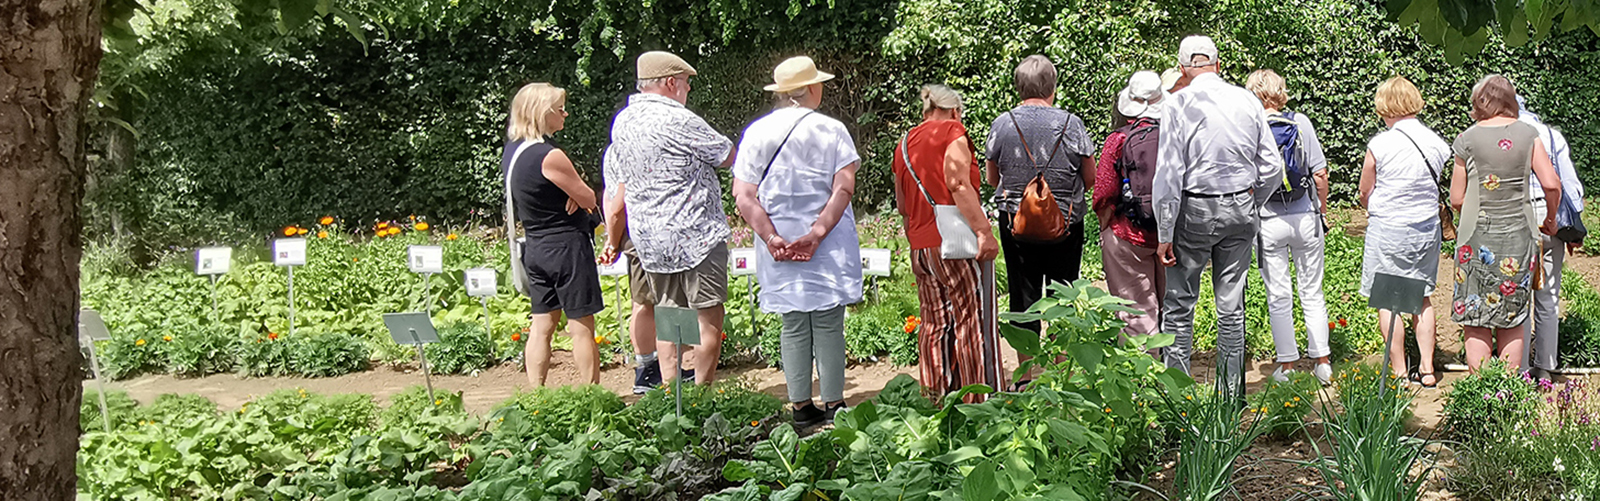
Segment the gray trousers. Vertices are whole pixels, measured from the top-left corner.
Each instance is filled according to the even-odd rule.
[[[801,403],[811,401],[813,361],[817,368],[824,403],[843,401],[845,366],[845,351],[844,328],[845,305],[826,310],[783,313],[782,318],[783,325],[780,340],[780,349],[790,403]]]
[[[1543,243],[1542,256],[1543,289],[1533,292],[1532,322],[1525,324],[1523,369],[1535,367],[1549,371],[1555,370],[1558,363],[1559,320],[1558,316],[1559,306],[1558,302],[1564,258],[1566,253],[1565,242],[1540,233]],[[1542,222],[1546,215],[1546,203],[1541,200],[1535,200],[1534,207],[1537,221]]]
[[[1190,360],[1193,350],[1194,309],[1198,299],[1202,274],[1209,263],[1213,266],[1213,284],[1217,313],[1218,388],[1227,396],[1242,398],[1244,390],[1245,338],[1244,294],[1251,255],[1258,230],[1259,220],[1252,194],[1244,193],[1213,198],[1185,197],[1178,215],[1172,242],[1178,265],[1167,268],[1167,289],[1162,305],[1162,332],[1175,335],[1176,342],[1165,350],[1165,365],[1190,373]]]

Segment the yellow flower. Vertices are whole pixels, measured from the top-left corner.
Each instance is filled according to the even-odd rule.
[[[1301,398],[1297,396],[1293,398],[1293,401],[1297,402],[1301,401]]]
[[[1104,408],[1104,410],[1105,413],[1111,413],[1112,411],[1112,409],[1108,407]]]
[[[414,229],[418,231],[427,231],[430,227],[429,223],[423,222],[419,222],[415,224]]]
[[[1184,397],[1188,400],[1192,401],[1195,398],[1191,395],[1187,395]]]
[[[602,335],[596,335],[594,339],[597,345],[602,345],[607,344],[606,336]]]
[[[296,233],[298,234],[296,235],[303,235],[308,234],[309,230],[305,228],[298,228]]]
[[[146,340],[141,338],[142,339],[137,339],[135,343],[136,346],[143,346],[146,344]]]
[[[459,238],[457,234],[453,233],[451,233],[446,236],[446,240],[451,241],[457,240]]]
[[[1515,258],[1511,257],[1507,257],[1501,261],[1500,270],[1505,276],[1512,276],[1519,270]]]
[[[443,402],[442,399],[436,399],[434,403],[435,403],[436,406],[438,406],[442,405]]]
[[[1291,407],[1294,405],[1290,402],[1285,402],[1284,405],[1284,407]]]
[[[1187,417],[1187,413],[1186,412],[1182,412],[1180,413],[1182,417]]]
[[[283,229],[283,236],[293,236],[298,233],[298,229],[293,226],[288,226]]]
[[[1498,305],[1501,301],[1502,297],[1497,293],[1493,292],[1485,293],[1484,298],[1485,302],[1490,306]]]
[[[754,421],[754,420],[750,422],[751,427],[755,427],[759,426],[759,421]]]
[[[163,340],[167,342],[171,342],[173,338],[169,335],[165,335],[164,337],[163,335]]]
[[[319,231],[317,235],[318,239],[324,239],[328,238],[329,235],[327,231]]]
[[[1501,186],[1501,179],[1496,175],[1491,174],[1482,181],[1482,186],[1486,189],[1491,191],[1496,190]]]
[[[539,413],[539,409],[538,411],[537,409],[532,412],[533,415],[538,415]]]
[[[322,225],[330,225],[334,223],[334,218],[331,216],[324,216],[318,221]]]

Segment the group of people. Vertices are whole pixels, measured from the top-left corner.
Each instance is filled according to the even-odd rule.
[[[965,126],[961,94],[940,84],[921,89],[922,121],[898,139],[892,161],[896,205],[903,216],[920,303],[920,381],[937,395],[974,383],[1018,389],[1029,381],[1009,381],[979,264],[1005,256],[1011,311],[1023,311],[1041,298],[1047,284],[1079,278],[1086,216],[1098,218],[1107,288],[1146,313],[1125,315],[1129,337],[1169,332],[1178,339],[1158,356],[1169,366],[1190,371],[1194,314],[1203,270],[1210,265],[1218,315],[1218,386],[1242,396],[1246,361],[1244,292],[1252,254],[1259,259],[1277,357],[1273,377],[1285,381],[1302,354],[1296,341],[1292,299],[1299,294],[1313,374],[1325,383],[1332,378],[1327,312],[1322,287],[1329,168],[1311,119],[1288,110],[1285,80],[1271,69],[1256,70],[1241,88],[1222,79],[1217,47],[1202,35],[1181,42],[1177,68],[1136,72],[1117,96],[1109,135],[1098,150],[1082,118],[1056,106],[1057,71],[1046,56],[1028,56],[1014,70],[1019,105],[993,118],[981,160]],[[592,315],[603,308],[595,262],[629,261],[636,393],[661,383],[663,366],[677,367],[680,354],[654,337],[656,305],[697,311],[701,343],[680,378],[710,382],[717,367],[727,289],[728,227],[717,170],[732,168],[732,197],[755,236],[761,310],[782,316],[781,359],[796,422],[820,423],[844,406],[844,307],[862,300],[860,257],[851,201],[861,158],[845,125],[817,111],[830,76],[804,56],[787,59],[773,71],[774,110],[747,126],[737,146],[685,106],[695,68],[669,52],[648,52],[637,59],[638,92],[615,117],[602,164],[605,194],[597,198],[549,136],[564,125],[564,90],[530,83],[513,98],[504,163],[509,199],[528,238],[522,252],[534,314],[527,351],[530,381],[543,385],[558,314],[566,314],[581,375],[599,381]],[[1526,366],[1530,331],[1536,371],[1555,369],[1556,297],[1566,243],[1556,238],[1557,200],[1581,200],[1582,192],[1563,137],[1526,109],[1509,79],[1489,74],[1472,89],[1472,126],[1450,144],[1415,118],[1425,105],[1417,88],[1402,76],[1381,83],[1374,94],[1375,110],[1388,128],[1369,140],[1360,178],[1360,199],[1369,214],[1361,284],[1366,296],[1379,273],[1435,284],[1446,216],[1461,212],[1450,317],[1466,329],[1468,365],[1475,369],[1495,352],[1515,366]],[[1413,323],[1421,353],[1416,383],[1435,386],[1433,309],[1425,296]],[[1405,374],[1404,328],[1390,332],[1387,310],[1378,312],[1396,371]],[[995,187],[993,224],[979,199],[982,184]],[[596,260],[592,231],[605,222],[606,244]],[[812,401],[813,366],[819,373],[822,407]],[[1052,204],[1061,217],[1040,219],[1039,203]],[[1440,201],[1446,167],[1451,174],[1447,200]],[[1059,221],[1041,234],[1039,220]]]

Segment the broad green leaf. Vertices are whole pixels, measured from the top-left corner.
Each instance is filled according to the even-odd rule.
[[[1086,370],[1089,374],[1097,374],[1100,365],[1104,358],[1105,347],[1103,345],[1088,343],[1075,343],[1070,346],[1068,350],[1074,360]]]
[[[1000,323],[1000,329],[1008,344],[1020,353],[1035,357],[1045,357],[1040,345],[1040,334],[1029,330],[1014,326],[1009,323]]]
[[[967,474],[962,484],[962,500],[967,501],[994,501],[1001,498],[997,481],[995,477],[997,467],[993,461],[984,461]]]
[[[942,464],[953,465],[970,459],[983,457],[983,452],[981,448],[971,445],[967,445],[945,454],[934,458],[934,461]]]

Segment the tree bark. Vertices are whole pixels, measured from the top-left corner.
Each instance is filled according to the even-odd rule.
[[[76,333],[80,259],[82,252],[80,208],[84,182],[86,127],[84,119],[101,56],[100,2],[95,0],[0,0],[0,499],[69,501],[76,498],[75,459],[78,447],[82,360]]]

